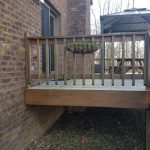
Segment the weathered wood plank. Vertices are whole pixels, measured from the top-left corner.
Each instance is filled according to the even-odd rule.
[[[131,63],[132,67],[132,76],[133,74],[132,81],[132,85],[135,86],[135,39],[136,37],[137,36],[133,35],[132,48],[132,65]]]
[[[116,36],[116,37],[120,37],[120,42],[123,35],[126,36],[130,37],[130,41],[132,41],[132,36],[133,34],[138,36],[137,37],[137,38],[142,40],[144,40],[144,34],[145,36],[146,32],[124,32],[122,33],[113,33],[103,34],[95,35],[91,35],[85,36],[87,35],[79,36],[61,36],[47,37],[28,37],[29,40],[35,40],[39,39],[40,40],[44,40],[45,38],[47,39],[54,40],[56,38],[59,40],[63,40],[64,38],[68,39],[79,38],[89,38],[93,37],[97,38],[106,37],[107,40],[107,37]],[[125,39],[128,40],[128,39],[129,38]],[[139,35],[139,38],[138,37]]]
[[[147,62],[146,64],[147,58],[147,50],[148,40],[147,42],[148,38],[148,34],[145,34],[145,38],[144,47],[144,84],[146,87],[147,79]]]
[[[114,36],[112,36],[111,47],[111,68],[112,70],[111,69],[112,82],[112,86],[114,86]]]
[[[138,79],[143,79],[143,76],[145,75],[141,74],[135,74],[135,78]],[[132,74],[125,74],[124,77],[126,79],[132,79]],[[122,75],[120,74],[115,74],[115,79],[121,79],[122,77]],[[105,74],[104,77],[104,79],[111,79],[111,75],[109,74]],[[91,74],[85,74],[85,78],[87,79],[91,79]],[[82,74],[77,74],[76,77],[76,79],[82,79]],[[95,74],[94,77],[96,79],[101,79],[100,75],[99,74]],[[31,75],[32,79],[37,79],[37,74],[33,74]],[[58,79],[62,79],[61,80],[64,78],[64,74],[59,74]],[[43,73],[40,78],[43,79],[47,78],[46,77],[45,73],[44,75]],[[51,79],[55,79],[55,74],[51,74],[50,77]],[[68,79],[72,79],[68,74],[67,80]]]
[[[46,57],[46,80],[48,85],[49,83],[49,46],[48,39],[46,39],[46,52],[45,55],[46,53],[45,59]]]
[[[27,40],[27,62],[28,60],[27,65],[27,70],[28,68],[27,72],[28,78],[27,76],[28,80],[27,78],[28,82],[28,87],[32,86],[31,85],[31,79],[32,81],[31,74],[32,76],[31,71],[31,63],[32,65],[31,57],[32,53],[31,55],[31,44],[29,40]]]
[[[38,82],[40,85],[40,78],[41,70],[40,66],[41,58],[41,49],[40,42],[41,41],[37,40],[37,63],[38,77]]]
[[[124,82],[125,70],[124,66],[125,60],[125,36],[122,36],[122,73],[121,71],[122,79],[122,86],[124,86]]]
[[[73,53],[73,85],[76,85],[76,55],[77,54]],[[75,42],[75,38],[73,38],[73,44]]]
[[[36,44],[37,39],[39,39],[41,44],[45,44],[44,43],[46,36],[45,38],[41,37],[42,38],[33,38],[35,39],[28,38],[29,41],[30,39],[31,44]],[[121,35],[114,37],[114,42],[121,42],[122,40],[122,35]],[[144,35],[137,35],[136,37],[136,41],[144,41]],[[104,36],[105,38],[105,42],[111,42],[111,36]],[[126,37],[126,41],[125,42],[133,41],[132,40],[132,36],[130,35],[131,36],[127,36],[123,35]],[[58,37],[55,38],[58,40],[58,44],[63,44],[63,38],[61,39]],[[54,39],[52,39],[49,37],[46,38],[49,39],[49,44],[54,44]],[[96,38],[96,40],[102,41],[102,37],[101,36],[99,37],[92,36],[95,38]],[[85,37],[86,42],[87,41],[91,41],[89,39],[92,37]],[[70,40],[73,38],[69,37],[67,38],[66,36],[67,41],[68,40]],[[83,39],[81,38],[76,38],[79,39]]]
[[[29,52],[29,40],[27,38],[27,33],[24,34],[25,44],[25,63],[26,77],[25,75],[26,81],[26,87],[30,86],[30,80],[29,82],[30,78],[29,72],[30,68],[30,63],[29,65],[30,60],[28,59],[30,59]]]
[[[92,67],[92,84],[93,86],[95,84],[94,80],[95,82],[95,76],[94,72],[95,70],[95,66],[94,61],[95,55],[96,54],[92,53],[92,63],[91,61]],[[92,38],[92,42],[96,41],[94,40],[96,39]]]
[[[85,85],[85,54],[83,52],[82,57],[82,76],[83,74],[82,79],[82,84]],[[86,39],[82,38],[82,42],[86,41],[84,40]]]
[[[55,84],[58,85],[58,46],[57,39],[55,39],[54,42],[54,57],[55,71]]]
[[[104,85],[104,81],[105,69],[105,40],[103,36],[102,38],[102,42],[101,55],[101,60],[102,58],[101,63],[101,73],[102,85]]]
[[[66,39],[64,39],[64,84],[67,85],[67,51],[65,47],[66,43]]]
[[[29,105],[46,105],[65,106],[80,106],[99,107],[106,107],[125,108],[147,108],[150,104],[150,98],[149,100],[150,95],[150,91],[135,91],[107,90],[97,90],[99,89],[93,90],[82,90],[78,89],[70,90],[64,89],[66,90],[60,89],[27,89],[25,93],[25,103]]]

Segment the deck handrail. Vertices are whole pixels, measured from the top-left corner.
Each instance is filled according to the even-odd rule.
[[[103,37],[118,36],[127,36],[138,35],[142,35],[142,36],[148,33],[146,32],[123,32],[121,33],[111,33],[103,34],[99,34],[93,35],[95,34],[91,35],[85,35],[79,36],[81,35],[77,36],[51,36],[53,37],[47,36],[42,36],[44,37],[39,36],[35,36],[27,37],[28,40],[37,40],[37,39],[41,40],[46,38],[47,39],[66,39],[81,38],[90,38],[95,37],[93,38]]]
[[[144,64],[148,67],[147,65],[149,53],[148,48],[149,50],[148,43],[148,37],[147,32],[131,32],[129,33],[114,33],[95,35],[73,36],[66,36],[44,37],[30,37],[25,34],[26,59],[26,84],[29,86],[33,85],[32,80],[36,77],[38,85],[44,77],[48,85],[50,80],[55,80],[55,85],[59,84],[59,79],[63,77],[64,83],[67,86],[67,79],[73,79],[73,85],[76,85],[76,79],[81,78],[82,80],[82,84],[85,85],[85,80],[89,78],[92,80],[92,85],[96,84],[94,83],[95,79],[101,79],[101,84],[104,85],[105,79],[112,79],[112,87],[114,84],[114,79],[121,79],[122,85],[123,87],[125,84],[125,79],[132,79],[132,84],[134,87],[136,79],[145,79],[145,85],[148,85],[149,81],[149,69],[142,74],[136,74],[136,60],[138,59],[135,54],[136,48],[136,41],[144,41],[145,43],[144,52],[148,54],[145,58],[140,58],[144,60]],[[94,71],[95,66],[94,63],[95,58],[94,57],[94,52],[90,54],[91,56],[90,60],[91,64],[91,71],[87,74],[85,71],[85,61],[86,55],[84,52],[81,54],[82,58],[81,61],[82,65],[82,72],[77,74],[77,56],[78,54],[70,52],[66,50],[66,41],[73,42],[79,40],[82,42],[94,42],[102,46],[98,48],[101,50],[101,58],[100,60],[101,64],[100,73],[96,74]],[[126,42],[131,41],[131,58],[132,64],[131,68],[132,74],[126,74],[125,71],[126,58],[125,55],[126,51],[125,46]],[[119,58],[122,62],[120,66],[120,73],[116,73],[116,69],[115,60],[116,62],[115,53],[115,42],[120,42],[121,48],[121,57]],[[49,47],[50,43],[54,45],[54,60],[55,72],[50,72],[50,68]],[[42,52],[42,45],[45,45],[45,53],[46,65],[45,63],[46,72],[45,77],[41,70]],[[36,49],[36,60],[37,58],[36,67],[36,73],[33,73],[32,68],[33,59],[33,49]],[[68,73],[68,57],[73,57],[73,69],[72,67],[73,73]],[[59,68],[59,63],[60,51],[63,56],[63,60],[61,60],[63,64],[63,72],[60,73]],[[110,43],[110,57],[105,59],[106,47],[106,43]],[[106,61],[110,61],[110,66],[111,72],[106,73],[105,65]],[[142,69],[144,70],[144,65]],[[32,50],[32,46],[34,47]]]

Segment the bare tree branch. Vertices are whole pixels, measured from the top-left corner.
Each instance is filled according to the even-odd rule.
[[[91,10],[92,14],[94,18],[94,21],[96,34],[98,33],[97,30],[98,32],[97,23],[96,16],[92,8]]]

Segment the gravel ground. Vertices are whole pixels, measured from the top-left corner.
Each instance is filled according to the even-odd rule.
[[[66,113],[56,122],[52,128],[47,131],[44,136],[38,139],[31,144],[26,150],[145,150],[145,122],[144,111],[140,110],[122,109],[110,109],[88,108],[85,112],[77,113],[72,113],[70,114]]]

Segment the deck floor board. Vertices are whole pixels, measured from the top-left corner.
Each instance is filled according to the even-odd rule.
[[[64,81],[58,81],[58,85],[55,85],[55,81],[49,81],[49,85],[48,86],[46,82],[44,82],[39,85],[33,86],[29,88],[32,89],[65,89],[63,90],[67,89],[74,90],[72,89],[90,90],[88,89],[93,90],[97,90],[95,89],[104,90],[132,90],[130,91],[135,90],[133,91],[138,90],[146,90],[146,87],[144,85],[144,81],[142,80],[136,80],[135,82],[135,86],[132,86],[132,80],[125,80],[125,84],[126,85],[122,86],[122,81],[118,79],[116,79],[114,83],[115,83],[113,87],[111,84],[112,81],[108,79],[106,80],[105,81],[105,85],[103,85],[101,84],[102,80],[98,79],[95,79],[95,85],[92,85],[92,80],[90,79],[86,79],[85,81],[85,85],[82,85],[82,80],[80,79],[77,80],[76,81],[76,85],[73,85],[73,80],[67,80],[67,85],[64,85]]]

